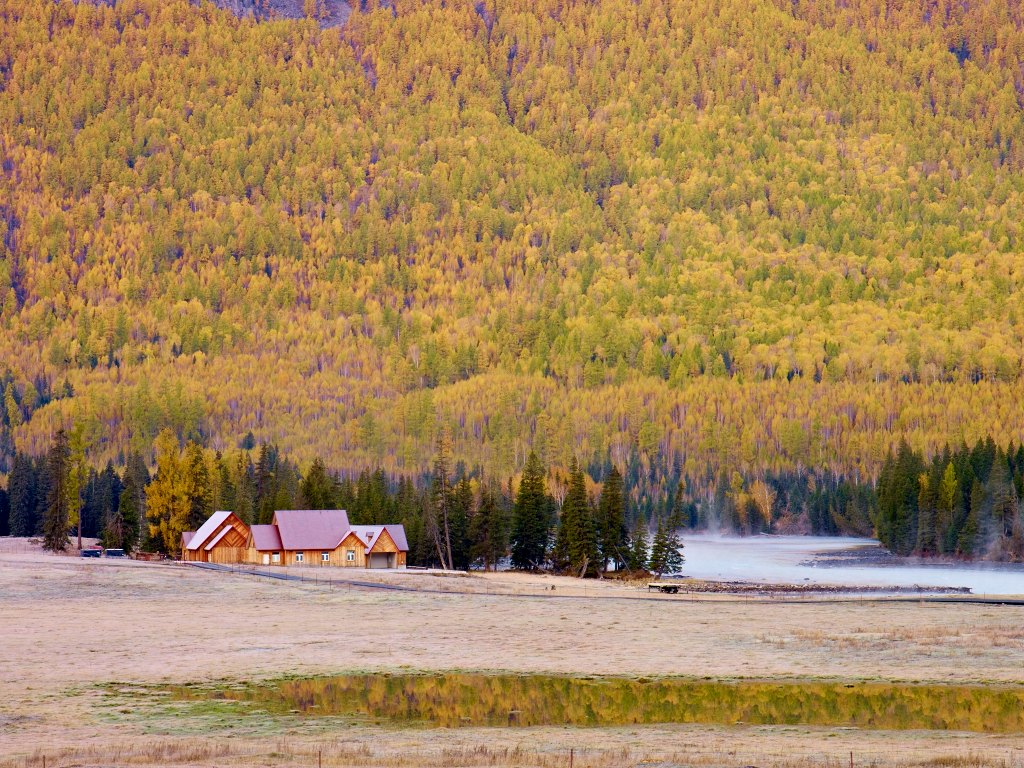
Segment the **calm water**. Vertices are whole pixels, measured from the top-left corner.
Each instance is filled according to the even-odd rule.
[[[1024,595],[1024,566],[1007,566],[989,563],[969,564],[921,564],[916,562],[905,565],[858,563],[830,566],[814,563],[816,556],[830,553],[854,551],[877,547],[877,541],[871,539],[793,536],[732,537],[707,535],[683,536],[685,561],[682,575],[708,580],[777,583],[813,583],[846,586],[905,586],[968,587],[976,594]]]

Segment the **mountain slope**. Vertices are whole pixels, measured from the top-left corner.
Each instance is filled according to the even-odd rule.
[[[206,5],[134,0],[107,7],[42,0],[0,0],[0,36],[11,43],[0,56],[0,243],[0,355],[11,372],[3,428],[27,448],[39,450],[56,424],[73,417],[89,422],[97,460],[148,442],[164,423],[228,446],[250,429],[305,458],[319,451],[337,466],[381,465],[398,472],[424,468],[439,418],[455,427],[457,454],[500,473],[513,472],[531,444],[566,462],[570,453],[643,457],[655,481],[677,463],[698,479],[721,471],[821,465],[835,472],[873,473],[900,435],[925,450],[991,433],[1003,442],[1024,437],[1019,391],[1022,341],[1022,36],[1019,9],[1005,2],[802,3],[728,0],[424,2],[355,11],[343,29],[320,30],[311,22],[250,23]]]

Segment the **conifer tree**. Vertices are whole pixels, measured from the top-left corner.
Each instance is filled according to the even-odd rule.
[[[140,521],[142,517],[142,511],[140,507],[140,499],[144,493],[144,488],[138,488],[139,479],[137,473],[133,472],[130,466],[125,469],[123,485],[118,502],[116,527],[120,532],[120,542],[109,546],[119,546],[129,553],[135,551],[138,545]]]
[[[12,536],[26,537],[36,535],[40,522],[37,512],[38,506],[38,482],[35,463],[30,456],[19,451],[15,455],[8,483],[10,511],[10,530]]]
[[[451,502],[450,533],[452,545],[452,568],[460,570],[468,570],[470,563],[470,548],[469,531],[474,510],[474,497],[472,485],[467,477],[463,475],[453,489]]]
[[[937,490],[933,485],[931,477],[928,473],[922,473],[919,477],[918,518],[918,525],[917,538],[915,550],[917,554],[926,556],[936,554],[938,550],[938,539],[936,529],[937,507]]]
[[[616,466],[612,464],[600,495],[597,518],[598,526],[598,540],[601,559],[601,572],[606,571],[610,563],[614,563],[617,570],[626,560],[626,548],[628,536],[624,493],[622,476]]]
[[[630,538],[628,569],[632,571],[639,571],[648,570],[650,551],[648,528],[646,523],[642,518],[637,520]]]
[[[556,541],[552,553],[552,560],[555,568],[575,576],[593,576],[598,574],[600,553],[598,549],[597,532],[590,501],[587,495],[583,471],[574,456],[570,465],[569,487],[562,508]]]
[[[301,505],[305,508],[314,510],[331,509],[335,507],[336,483],[329,474],[322,459],[317,457],[313,462],[300,484]]]
[[[46,510],[43,526],[43,547],[51,551],[56,552],[66,550],[70,523],[71,492],[70,475],[72,471],[71,462],[71,451],[67,434],[61,428],[57,433],[47,457],[46,471],[47,481]]]
[[[7,491],[0,488],[0,536],[10,536],[9,517],[10,512],[9,497]]]
[[[662,519],[658,524],[651,548],[649,568],[659,577],[665,574],[674,574],[680,571],[684,562],[682,551],[682,544],[675,531],[671,529],[666,520]]]
[[[501,498],[500,490],[495,487],[493,483],[484,481],[481,488],[479,503],[471,521],[470,536],[472,542],[471,558],[482,563],[484,570],[495,570],[498,562],[506,554],[509,534],[507,513]]]
[[[536,570],[542,568],[546,562],[550,538],[552,504],[545,485],[545,470],[536,453],[531,451],[526,461],[514,503],[511,539],[511,558],[513,567],[524,570]]]
[[[983,487],[980,481],[975,477],[971,492],[967,517],[958,537],[957,552],[966,557],[972,557],[980,555],[982,550],[983,510],[985,503],[985,496]]]
[[[253,498],[254,494],[253,470],[251,462],[247,453],[239,453],[235,469],[235,485],[234,504],[231,508],[240,519],[248,525],[256,524],[260,522],[256,517]]]

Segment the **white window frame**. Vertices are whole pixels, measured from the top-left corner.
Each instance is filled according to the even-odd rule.
[[[346,551],[346,562],[354,562],[355,558],[355,549],[350,549]]]
[[[295,561],[298,565],[298,563],[303,563],[304,561],[304,552],[296,552],[295,555]]]
[[[281,556],[280,552],[273,552],[271,556],[271,564],[279,564],[281,561]]]
[[[322,551],[321,556],[321,562],[329,562],[330,558],[330,552],[328,551]]]

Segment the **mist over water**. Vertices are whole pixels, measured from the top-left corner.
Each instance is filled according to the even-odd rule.
[[[878,553],[878,542],[872,539],[846,537],[770,536],[739,537],[704,534],[683,535],[685,562],[681,575],[705,580],[724,581],[741,581],[778,584],[816,584],[846,586],[939,587],[968,587],[976,594],[1024,595],[1024,566],[987,563],[956,564],[950,563],[924,563],[912,559],[905,564],[858,562],[855,556],[849,564],[827,564],[829,555],[843,553],[871,555]]]

